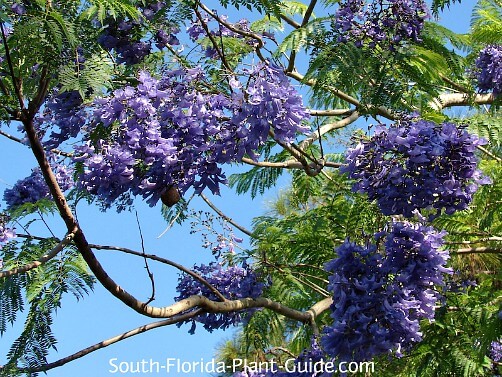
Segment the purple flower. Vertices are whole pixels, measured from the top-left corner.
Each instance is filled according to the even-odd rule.
[[[477,74],[478,86],[481,92],[493,91],[496,96],[502,93],[502,45],[491,45],[482,49],[475,63],[477,68],[476,72]]]
[[[102,199],[105,209],[118,201],[130,202],[132,196],[140,195],[154,206],[169,187],[176,186],[181,195],[193,187],[198,194],[208,187],[213,193],[219,193],[219,187],[227,181],[220,164],[239,161],[246,155],[257,159],[256,152],[268,139],[270,129],[274,126],[275,138],[283,142],[291,142],[298,133],[304,133],[308,128],[304,123],[308,116],[300,97],[280,69],[261,64],[252,70],[253,75],[247,87],[248,92],[255,93],[247,99],[234,82],[235,92],[229,97],[220,94],[201,92],[197,83],[206,80],[201,69],[166,71],[162,79],[154,79],[146,71],[139,74],[137,87],[130,86],[117,90],[107,97],[97,99],[94,104],[94,121],[85,127],[91,139],[94,128],[99,125],[110,131],[110,137],[97,143],[89,139],[86,144],[77,148],[75,161],[83,164],[83,171],[79,176],[79,186]]]
[[[435,306],[440,297],[435,287],[443,284],[443,274],[452,272],[444,266],[448,258],[447,253],[439,250],[444,233],[439,233],[432,228],[405,222],[392,224],[391,231],[375,234],[375,240],[385,237],[384,254],[379,252],[376,245],[370,244],[363,247],[347,241],[337,249],[338,258],[326,264],[325,269],[332,274],[329,278],[328,288],[333,294],[332,314],[333,324],[325,328],[321,340],[321,344],[328,355],[340,361],[362,361],[369,360],[378,355],[393,353],[400,356],[415,343],[421,340],[420,319],[433,319]]]
[[[212,263],[208,265],[194,266],[193,270],[206,280],[209,284],[213,286],[229,300],[235,300],[245,298],[256,298],[262,295],[264,284],[258,280],[258,275],[247,265],[243,265],[243,267],[235,266],[225,268],[220,264]],[[196,322],[200,322],[206,330],[211,332],[215,329],[225,329],[230,326],[239,324],[247,318],[254,310],[249,308],[248,310],[234,311],[227,313],[207,313],[201,314],[193,319],[184,322],[192,322],[192,327],[189,332],[193,334],[196,326]],[[193,295],[202,295],[214,301],[219,301],[219,298],[205,285],[191,276],[185,274],[180,279],[176,289],[180,294],[174,299],[179,300],[185,299]]]
[[[24,4],[20,3],[13,3],[11,7],[11,11],[20,16],[25,14],[26,12],[26,8]]]
[[[8,242],[12,239],[16,237],[16,234],[14,228],[10,228],[8,227],[4,224],[0,224],[0,249],[2,248],[2,244],[4,244]],[[0,269],[2,264],[2,260],[0,260]]]
[[[39,168],[34,168],[30,176],[18,181],[11,189],[6,189],[4,193],[4,200],[6,203],[8,208],[13,208],[26,203],[34,203],[42,199],[51,199],[48,187]],[[74,184],[72,176],[73,174],[73,170],[63,165],[56,164],[53,168],[53,172],[62,191],[66,191],[72,188]]]
[[[442,209],[449,214],[467,207],[479,185],[490,183],[489,179],[480,172],[477,167],[478,160],[475,154],[476,146],[486,144],[484,140],[451,123],[436,124],[430,121],[420,120],[414,121],[402,120],[389,127],[379,125],[371,138],[361,140],[357,145],[346,152],[347,165],[340,170],[348,173],[349,178],[355,179],[353,190],[367,194],[370,200],[376,200],[383,214],[388,215],[401,214],[408,218],[412,217],[416,210],[431,210],[433,217],[441,214]]]
[[[491,343],[490,354],[491,359],[495,362],[498,363],[502,362],[502,343],[500,342],[495,341]]]

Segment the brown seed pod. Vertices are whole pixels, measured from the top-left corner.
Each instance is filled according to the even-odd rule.
[[[173,206],[180,201],[181,197],[181,196],[176,186],[169,186],[166,190],[161,196],[161,200],[165,206],[166,205],[167,207],[171,207]]]

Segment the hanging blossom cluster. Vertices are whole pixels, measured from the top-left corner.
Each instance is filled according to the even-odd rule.
[[[8,242],[12,239],[16,237],[15,229],[7,226],[4,222],[0,223],[0,250],[2,247],[2,245]],[[0,269],[2,266],[2,261],[0,258]]]
[[[502,45],[489,45],[481,51],[475,63],[476,65],[477,85],[481,92],[487,92],[492,91],[496,96],[502,93]]]
[[[337,249],[338,258],[328,263],[325,267],[330,274],[328,288],[333,294],[333,303],[331,307],[334,323],[324,329],[321,344],[328,355],[340,361],[362,361],[369,360],[378,355],[394,353],[399,356],[415,343],[421,341],[420,319],[434,319],[434,308],[441,296],[434,286],[444,285],[443,274],[452,272],[445,265],[448,258],[447,252],[438,250],[445,232],[438,232],[431,227],[405,222],[394,222],[389,232],[376,234],[376,241],[384,240],[384,253],[379,252],[375,243],[363,247],[347,241]]]
[[[491,343],[490,352],[490,357],[493,361],[498,363],[502,362],[502,343],[500,342],[495,341]]]
[[[486,140],[480,139],[452,123],[444,123],[440,125],[424,120],[404,120],[388,127],[381,125],[377,127],[372,137],[361,141],[346,153],[347,165],[340,170],[356,181],[353,186],[354,190],[368,195],[370,200],[376,200],[382,212],[386,215],[403,215],[408,218],[413,216],[415,211],[425,209],[433,211],[432,217],[440,214],[443,209],[449,214],[467,207],[479,185],[492,182],[477,167],[478,160],[475,151],[477,146],[486,144]]]
[[[42,199],[51,199],[49,189],[43,177],[41,170],[38,167],[33,169],[31,174],[27,177],[16,182],[14,186],[4,191],[4,200],[7,204],[7,208],[11,209],[26,203],[34,203]],[[74,186],[73,175],[73,169],[61,164],[53,164],[53,172],[62,191],[66,191],[70,189]]]
[[[226,298],[230,300],[236,300],[244,298],[256,298],[262,295],[265,284],[259,280],[259,276],[251,269],[249,265],[225,267],[218,263],[212,263],[208,265],[194,266],[193,271],[197,273],[222,294]],[[199,315],[194,318],[181,323],[192,322],[192,327],[189,332],[193,334],[196,327],[196,322],[202,323],[204,328],[210,332],[216,329],[225,329],[231,326],[238,325],[251,315],[255,309],[246,309],[248,310],[234,311],[227,313],[206,313]],[[179,294],[175,299],[182,300],[194,295],[201,295],[215,301],[220,301],[213,291],[199,281],[190,276],[185,274],[180,278],[176,289]]]
[[[266,140],[273,124],[277,140],[287,143],[293,140],[297,132],[305,133],[308,129],[303,123],[308,117],[300,96],[286,79],[282,70],[261,63],[250,71],[251,79],[247,86],[241,90],[235,89],[231,97],[220,94],[203,92],[196,86],[205,79],[202,70],[196,69],[169,71],[158,81],[145,72],[140,74],[138,86],[116,90],[111,96],[96,100],[94,115],[96,123],[94,129],[90,127],[90,136],[98,132],[110,136],[100,140],[89,139],[85,145],[76,148],[76,161],[83,165],[83,172],[79,177],[80,186],[102,199],[107,207],[120,198],[141,195],[153,206],[170,187],[176,187],[182,195],[191,186],[199,193],[207,187],[214,193],[219,193],[219,184],[227,182],[219,164],[238,161],[246,155],[256,158],[255,152]],[[234,80],[234,88],[241,86]]]
[[[52,131],[49,136],[48,140],[44,141],[44,146],[48,149],[58,148],[62,143],[72,138],[77,137],[83,126],[87,123],[88,115],[81,96],[78,91],[65,91],[67,92],[55,93],[49,97],[45,104],[44,111],[35,118],[35,127],[40,131],[50,128]]]
[[[333,28],[338,34],[338,42],[354,41],[357,47],[367,46],[373,48],[378,45],[393,49],[404,41],[420,42],[420,34],[424,26],[424,22],[430,16],[426,2],[422,0],[376,0],[368,3],[364,0],[344,0],[339,3],[339,8],[335,14]]]
[[[98,39],[98,43],[108,51],[115,50],[118,56],[117,62],[129,65],[140,63],[146,56],[152,52],[152,42],[154,42],[157,48],[162,49],[168,45],[173,46],[181,44],[176,36],[179,31],[178,27],[174,27],[167,25],[162,25],[154,32],[153,37],[148,39],[142,38],[141,28],[150,24],[158,13],[168,5],[165,1],[156,1],[149,0],[137,3],[137,7],[141,14],[140,18],[136,20],[108,18]]]

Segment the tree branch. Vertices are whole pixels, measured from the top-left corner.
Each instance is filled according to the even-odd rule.
[[[138,256],[156,261],[174,267],[183,272],[189,275],[204,285],[214,293],[217,297],[223,301],[228,300],[218,290],[200,275],[181,265],[177,263],[167,259],[158,256],[153,254],[147,254],[122,247],[91,244],[89,244],[89,247],[100,250],[109,250],[118,251],[133,255]]]
[[[312,116],[335,116],[352,115],[355,110],[349,108],[347,109],[340,109],[322,110],[309,109],[309,114]]]
[[[359,108],[363,107],[361,103],[355,98],[332,86],[327,86],[326,89],[333,94],[339,98]],[[297,72],[286,72],[287,75],[304,84],[310,86],[314,86],[316,83],[316,81],[312,79],[306,80],[303,75]],[[375,110],[376,114],[384,117],[390,120],[395,120],[396,116],[388,109],[382,106],[376,108],[371,106],[370,109]]]
[[[455,250],[456,251],[451,251],[451,253],[456,254],[495,254],[502,253],[502,249],[500,248],[486,247],[476,247],[472,248],[467,248]]]
[[[0,21],[0,27],[2,36],[2,40],[4,45],[6,57],[8,64],[11,77],[15,91],[21,110],[25,109],[23,94],[22,83],[21,79],[16,77],[14,71],[13,65],[10,53],[10,49],[8,45],[7,40],[6,34],[4,28],[4,23]]]
[[[253,233],[249,230],[245,228],[237,223],[231,218],[226,215],[213,204],[207,197],[207,196],[202,193],[200,195],[201,197],[206,203],[212,209],[221,217],[225,220],[227,221],[242,232],[250,237],[253,237]]]
[[[67,234],[62,241],[48,253],[42,256],[37,260],[19,267],[4,271],[0,271],[0,279],[9,276],[21,274],[34,269],[46,263],[57,255],[67,245],[71,242],[75,234],[75,231]]]
[[[442,93],[438,98],[433,100],[429,105],[435,110],[439,111],[445,108],[457,106],[467,106],[473,104],[481,105],[486,104],[491,104],[495,101],[495,96],[493,93],[485,94],[478,94],[450,93]]]
[[[359,119],[360,115],[358,111],[354,111],[348,116],[336,122],[326,124],[321,127],[319,131],[314,132],[304,140],[300,144],[300,148],[304,149],[306,148],[317,140],[324,135],[334,130],[346,127],[354,122]]]
[[[241,162],[251,165],[259,167],[273,168],[292,169],[304,169],[304,165],[298,161],[294,160],[290,160],[283,162],[256,161],[249,158],[241,158]],[[326,161],[323,164],[324,167],[338,168],[343,164]],[[310,169],[314,169],[316,167],[313,165],[311,165]]]
[[[71,355],[63,358],[51,363],[49,363],[38,368],[19,368],[18,370],[22,372],[29,373],[44,372],[64,365],[75,360],[83,357],[91,353],[109,346],[113,344],[142,333],[161,327],[178,323],[194,317],[201,313],[203,311],[201,310],[183,314],[175,317],[145,325],[129,331],[86,348]]]

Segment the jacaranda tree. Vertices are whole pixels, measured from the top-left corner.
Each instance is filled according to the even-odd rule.
[[[474,8],[468,34],[456,34],[435,21],[456,0],[330,0],[305,2],[284,0],[87,0],[3,0],[0,4],[0,110],[2,143],[22,143],[33,155],[33,170],[19,173],[21,179],[4,191],[0,227],[0,335],[21,327],[20,333],[7,352],[7,364],[0,367],[0,376],[37,375],[101,349],[103,342],[53,361],[47,357],[58,341],[50,328],[66,294],[83,300],[98,283],[128,310],[159,321],[110,341],[107,345],[156,327],[190,323],[190,333],[239,326],[238,335],[219,349],[219,361],[231,364],[232,357],[263,362],[295,358],[296,371],[226,370],[223,374],[241,376],[339,376],[339,372],[301,368],[302,363],[378,362],[377,376],[491,376],[501,374],[502,328],[502,161],[500,103],[502,88],[502,5],[499,0],[480,0]],[[204,227],[203,246],[211,250],[213,261],[189,267],[147,252],[96,244],[76,218],[77,203],[131,216],[141,200],[162,213],[169,224]],[[287,171],[291,181],[267,215],[254,219],[252,230],[242,227],[210,202],[207,193],[219,195],[222,184],[252,198],[273,187]],[[112,249],[135,255],[146,267],[152,288],[150,300],[142,301],[119,285],[124,276],[111,276],[94,254],[98,249]],[[180,270],[176,298],[164,304],[155,299],[156,281],[148,266],[160,262]],[[216,214],[197,212],[190,202],[200,195]],[[32,232],[34,220],[46,223],[49,234]],[[65,225],[62,235],[50,231],[54,223]],[[232,18],[242,9],[250,18]],[[249,247],[237,248],[244,236]],[[212,226],[218,217],[222,229]]]

